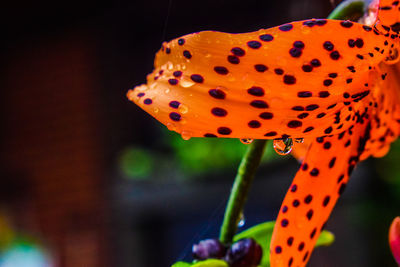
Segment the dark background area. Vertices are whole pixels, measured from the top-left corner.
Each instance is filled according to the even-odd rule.
[[[176,170],[176,161],[168,161],[177,151],[168,141],[172,133],[166,132],[163,126],[126,99],[125,95],[128,89],[145,81],[146,74],[152,71],[154,55],[163,41],[201,30],[215,30],[229,32],[245,32],[278,25],[290,21],[314,17],[326,17],[333,8],[329,0],[231,1],[221,0],[189,1],[178,0],[164,1],[75,1],[61,2],[47,1],[3,3],[0,11],[1,47],[0,98],[0,216],[6,216],[15,232],[35,237],[38,243],[49,251],[55,266],[68,267],[114,266],[123,267],[153,267],[168,266],[178,259],[190,259],[191,244],[202,239],[217,236],[225,204],[240,156],[226,163],[224,168],[189,172]],[[392,219],[399,214],[399,172],[390,171],[400,157],[398,146],[386,160],[366,161],[356,171],[343,198],[339,202],[326,228],[336,234],[336,241],[331,247],[316,249],[308,266],[394,266],[387,243],[387,231]],[[259,170],[246,210],[246,227],[275,218],[286,190],[298,167],[294,159],[283,157],[279,160],[266,160]],[[128,176],[120,165],[124,150],[131,147],[143,149],[154,159],[160,159],[153,168],[162,167],[162,172],[146,171],[139,180]],[[223,149],[230,153],[238,153],[227,144]],[[240,150],[246,147],[237,141]],[[202,141],[190,140],[191,144]]]

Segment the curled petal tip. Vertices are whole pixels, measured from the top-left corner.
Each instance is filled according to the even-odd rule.
[[[396,217],[393,221],[390,227],[389,232],[389,244],[393,255],[398,265],[400,266],[400,217]]]

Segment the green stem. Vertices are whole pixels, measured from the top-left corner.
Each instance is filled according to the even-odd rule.
[[[248,193],[252,183],[254,175],[260,162],[264,152],[267,140],[254,140],[249,146],[239,166],[238,170],[231,192],[225,212],[223,222],[220,233],[220,241],[225,244],[230,244],[237,230],[237,226],[240,220],[241,215],[243,211],[243,208],[246,202]]]

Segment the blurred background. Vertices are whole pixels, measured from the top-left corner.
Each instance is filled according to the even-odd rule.
[[[168,266],[177,260],[191,260],[191,244],[205,238],[217,237],[225,205],[238,164],[246,146],[238,140],[223,139],[217,140],[192,139],[184,141],[127,100],[125,96],[128,89],[145,81],[146,74],[152,71],[153,59],[162,42],[192,32],[210,29],[229,32],[245,32],[278,25],[289,21],[315,17],[326,17],[338,1],[322,0],[237,1],[217,0],[189,1],[178,0],[116,1],[72,1],[9,1],[1,4],[0,15],[1,42],[0,107],[0,267],[98,267],[107,266],[130,267],[153,267]],[[395,266],[387,242],[387,233],[391,220],[400,214],[400,143],[396,142],[386,158],[369,160],[358,166],[345,193],[333,213],[326,229],[336,233],[336,240],[331,247],[316,249],[308,266]],[[246,207],[244,228],[275,218],[284,195],[299,165],[292,157],[276,155],[269,144]]]

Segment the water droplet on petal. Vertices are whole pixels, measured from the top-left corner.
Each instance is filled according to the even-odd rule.
[[[171,131],[175,131],[176,130],[176,126],[172,123],[167,123],[166,125],[169,130]]]
[[[167,64],[167,68],[168,70],[172,70],[174,67],[173,63],[169,62],[165,63]]]
[[[273,143],[273,147],[277,154],[281,155],[285,155],[289,154],[292,150],[293,145],[293,141],[291,138],[287,138],[283,139],[282,138],[278,139],[274,139]]]
[[[165,91],[165,94],[167,94],[171,91],[170,90],[168,87]]]
[[[247,145],[252,143],[254,139],[247,138],[244,138],[240,139],[241,143],[246,144]]]
[[[192,137],[192,133],[189,131],[184,130],[181,132],[181,136],[183,140],[188,140]]]
[[[186,114],[188,111],[188,107],[186,105],[182,104],[180,106],[179,104],[178,111],[182,114]]]
[[[153,110],[156,115],[159,111],[159,108],[154,108]]]
[[[293,140],[297,143],[304,143],[304,138],[296,138]]]
[[[185,88],[187,88],[193,86],[195,83],[189,78],[185,76],[183,76],[179,83],[180,85],[181,86]]]

